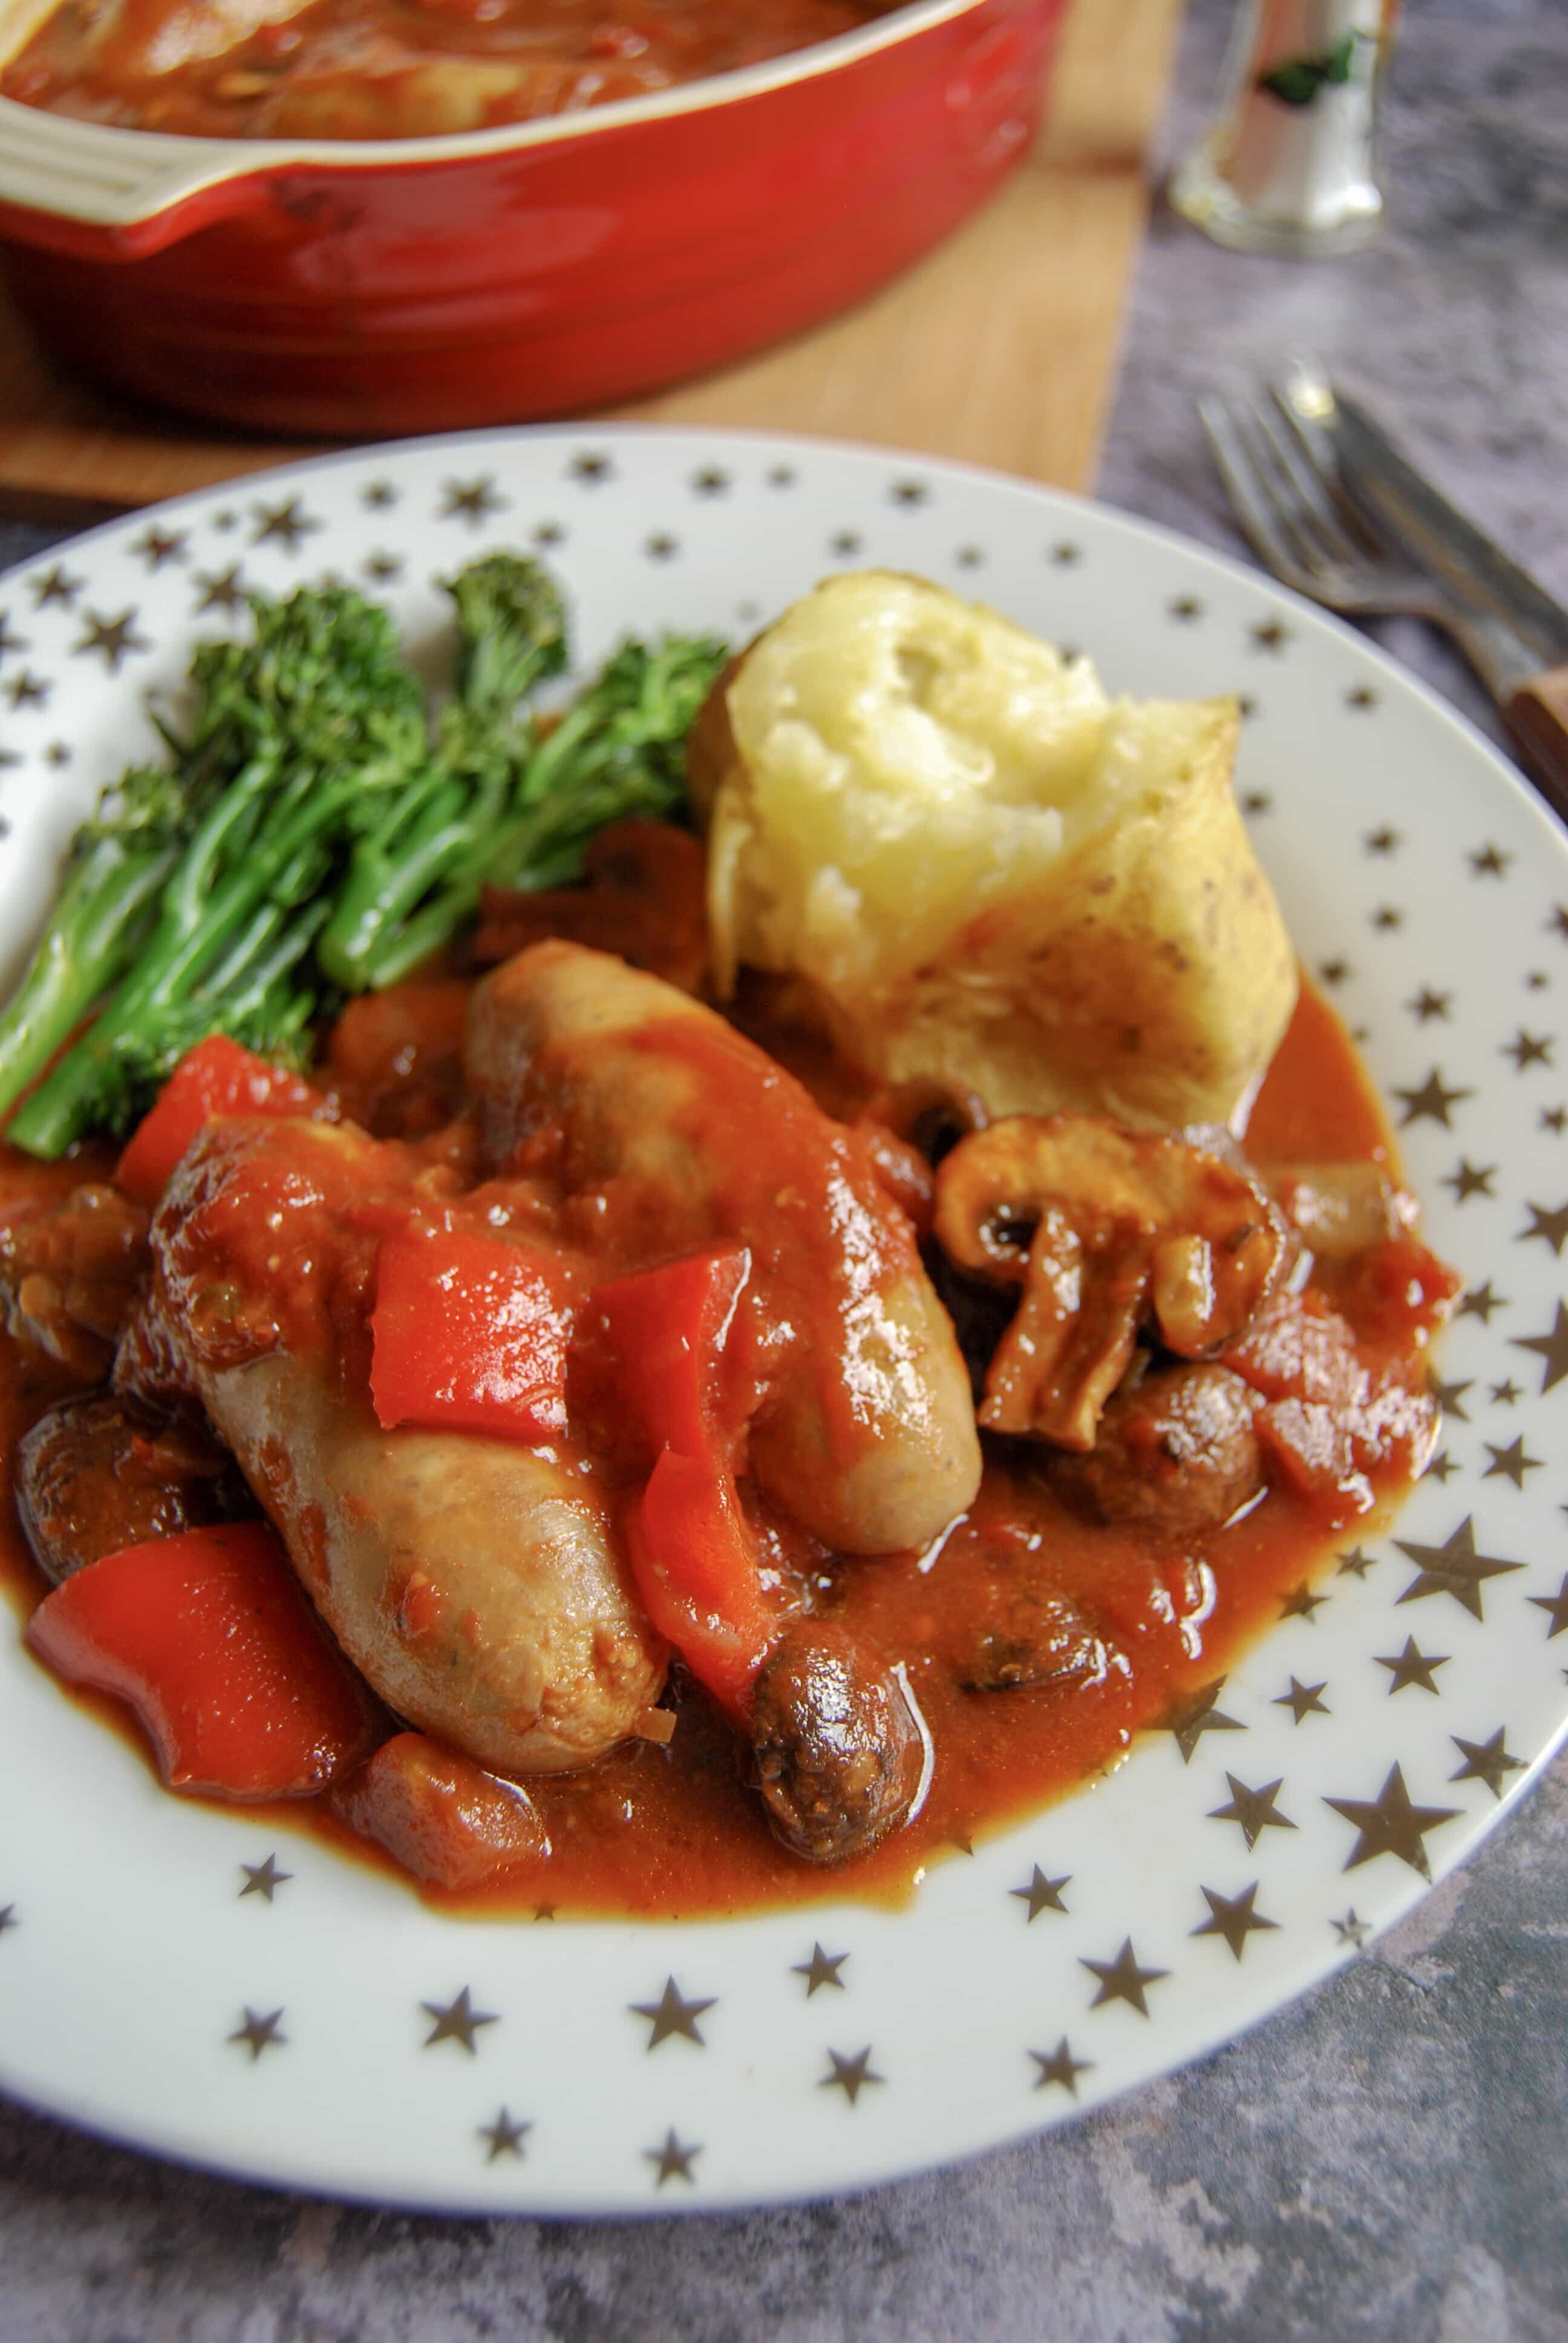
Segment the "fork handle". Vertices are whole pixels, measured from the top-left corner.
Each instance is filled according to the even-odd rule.
[[[1503,707],[1503,720],[1518,750],[1542,793],[1561,819],[1568,822],[1568,665],[1534,674],[1513,691]]]

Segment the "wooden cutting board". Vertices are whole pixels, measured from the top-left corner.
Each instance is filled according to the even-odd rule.
[[[1121,310],[1148,206],[1142,157],[1167,75],[1181,0],[1075,0],[1065,30],[1050,115],[1034,153],[980,216],[890,287],[828,324],[749,361],[613,412],[638,419],[796,430],[908,447],[976,461],[1076,489],[1091,485],[1114,374]],[[0,294],[0,514],[69,525],[103,517],[94,501],[137,506],[314,451],[298,442],[260,442],[157,417],[106,399],[55,371]]]

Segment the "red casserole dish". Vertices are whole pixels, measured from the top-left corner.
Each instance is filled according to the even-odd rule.
[[[86,123],[0,99],[0,255],[11,295],[54,351],[84,372],[145,399],[260,431],[370,437],[547,417],[644,392],[798,330],[866,293],[952,229],[1028,151],[1064,0],[920,0],[852,33],[763,65],[575,114],[444,137],[372,142],[195,139]],[[44,9],[0,0],[0,56],[17,49]]]

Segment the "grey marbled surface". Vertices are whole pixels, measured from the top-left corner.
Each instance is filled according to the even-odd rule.
[[[80,2137],[20,2109],[0,2109],[0,2343],[730,2343],[763,2334],[788,2343],[903,2343],[910,2337],[1167,2343],[1414,2338],[1429,2343],[1568,2343],[1568,1761],[1561,1762],[1477,1856],[1359,1964],[1222,2054],[1050,2137],[845,2203],[648,2226],[448,2221],[346,2210],[202,2177]],[[1238,550],[1191,410],[1196,386],[1259,370],[1296,347],[1336,361],[1496,535],[1568,594],[1568,8],[1563,0],[1428,0],[1406,11],[1388,116],[1389,230],[1367,254],[1312,268],[1221,254],[1161,214],[1143,258],[1100,490],[1110,500]],[[1228,12],[1224,0],[1195,0],[1162,152],[1176,154],[1200,123]],[[1489,713],[1466,676],[1417,626],[1390,624],[1384,639],[1484,724]],[[0,528],[0,567],[39,542]]]

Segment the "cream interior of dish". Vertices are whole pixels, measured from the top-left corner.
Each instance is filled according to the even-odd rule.
[[[710,817],[710,912],[721,982],[745,962],[806,979],[841,1045],[887,1079],[937,1075],[982,1089],[998,1112],[1086,1107],[1154,1124],[1235,1118],[1279,1041],[1295,998],[1295,963],[1276,902],[1251,853],[1230,787],[1238,723],[1233,701],[1112,701],[1088,659],[1067,657],[991,612],[909,577],[869,571],[831,580],[791,608],[748,652],[727,693],[731,749]]]

